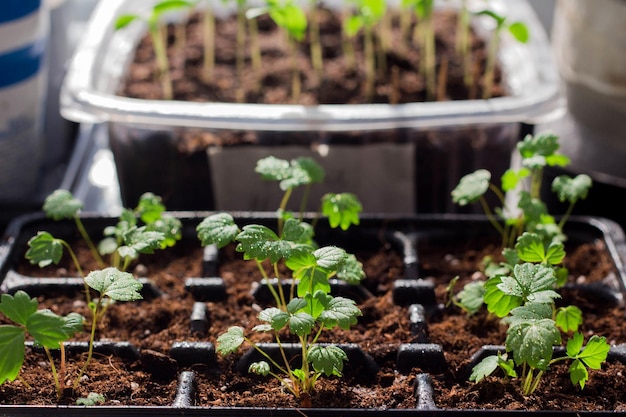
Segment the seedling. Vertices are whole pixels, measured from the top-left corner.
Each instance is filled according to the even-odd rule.
[[[382,18],[386,10],[386,5],[384,0],[354,0],[356,7],[356,12],[348,17],[344,22],[344,30],[350,38],[354,38],[357,33],[362,30],[363,34],[366,74],[365,89],[367,97],[373,98],[376,75],[376,58],[374,40],[374,27]],[[381,61],[379,65],[384,68],[385,64]]]
[[[433,17],[434,9],[434,0],[403,0],[404,7],[411,7],[419,20],[413,35],[413,41],[421,46],[423,57],[421,61],[421,72],[425,80],[426,90],[426,96],[428,100],[434,100],[436,96],[436,73],[435,38]]]
[[[452,193],[453,201],[462,206],[472,203],[479,202],[492,225],[501,234],[503,247],[512,247],[516,240],[525,230],[540,234],[548,241],[554,239],[563,241],[564,237],[562,230],[576,203],[581,199],[585,199],[592,184],[591,178],[583,173],[573,178],[564,175],[553,179],[552,188],[560,201],[569,203],[568,209],[558,222],[548,213],[546,205],[541,199],[541,191],[544,167],[549,166],[566,167],[569,163],[569,157],[559,153],[558,137],[550,133],[545,133],[534,136],[528,135],[516,146],[521,156],[521,169],[510,168],[502,175],[500,188],[491,182],[491,173],[483,168],[463,177]],[[486,191],[493,191],[502,206],[493,213],[485,197]],[[515,192],[521,187],[516,208],[507,205],[506,194]],[[503,219],[503,224],[499,223],[496,215]]]
[[[314,232],[313,225],[297,219],[283,210],[294,188],[321,181],[324,170],[311,159],[303,158],[290,161],[269,157],[257,162],[257,171],[265,178],[279,181],[281,189],[286,192],[279,209],[279,231],[275,232],[266,226],[253,224],[239,228],[229,213],[218,213],[205,218],[197,227],[198,235],[203,245],[213,244],[221,248],[233,242],[237,244],[236,250],[243,253],[244,259],[256,262],[263,280],[273,295],[275,305],[260,311],[258,318],[262,323],[252,329],[256,332],[272,332],[281,350],[283,362],[279,363],[270,357],[262,348],[247,337],[242,327],[234,326],[217,338],[217,351],[225,356],[234,352],[245,343],[252,345],[266,360],[250,365],[249,372],[276,377],[305,406],[310,406],[310,395],[319,377],[323,375],[342,376],[343,362],[348,358],[343,350],[333,344],[322,346],[316,343],[323,331],[337,328],[347,329],[356,322],[361,313],[354,300],[330,295],[330,278],[335,277],[357,285],[364,276],[362,266],[355,256],[336,246],[318,247],[313,240]],[[352,194],[330,194],[323,197],[322,211],[329,219],[331,226],[346,229],[353,224],[358,224],[361,205]],[[295,369],[284,351],[281,336],[286,329],[300,341],[302,366]],[[287,298],[282,288],[278,266],[280,262],[284,263],[293,275],[291,291]],[[276,278],[272,280],[263,267],[264,262],[270,264]],[[294,286],[297,280],[297,291]]]
[[[544,166],[565,166],[569,160],[558,152],[557,136],[546,134],[535,137],[527,136],[518,146],[522,159],[522,168],[508,170],[502,177],[502,191],[490,183],[490,173],[482,169],[463,178],[457,188],[452,193],[454,201],[462,205],[479,200],[496,228],[503,236],[503,256],[505,261],[499,264],[488,262],[485,269],[487,281],[468,284],[456,297],[451,293],[456,279],[450,284],[450,302],[460,307],[469,314],[475,314],[484,304],[490,313],[502,318],[502,322],[508,326],[505,344],[506,353],[489,356],[474,367],[469,380],[479,382],[500,368],[507,377],[520,378],[522,393],[527,396],[536,391],[543,375],[551,365],[564,360],[572,360],[569,370],[572,383],[583,388],[589,377],[588,369],[598,369],[606,359],[610,347],[604,337],[592,336],[583,348],[584,336],[577,330],[583,321],[581,310],[575,306],[555,307],[555,301],[561,297],[556,290],[566,283],[568,272],[561,265],[565,256],[563,226],[577,200],[586,196],[592,180],[584,174],[573,179],[563,176],[554,179],[553,186],[561,201],[570,201],[569,209],[558,224],[553,217],[548,215],[545,204],[540,199],[541,180]],[[505,193],[515,188],[523,179],[530,179],[530,190],[521,192],[518,206],[520,214],[505,219],[505,226],[501,226],[492,215],[483,196],[488,189],[492,189],[504,205]],[[564,356],[553,357],[554,348],[562,345],[562,335],[570,335]],[[514,249],[509,243],[513,237],[517,237]],[[508,212],[506,208],[500,210],[501,216]]]
[[[0,312],[16,324],[0,326],[0,384],[18,379],[25,357],[25,343],[27,335],[32,339],[35,345],[43,347],[47,356],[55,385],[57,399],[62,397],[62,382],[65,376],[65,367],[63,343],[74,335],[74,333],[82,331],[83,317],[76,313],[71,313],[64,317],[57,315],[48,309],[39,309],[37,298],[31,298],[26,292],[19,290],[14,295],[2,294],[0,298]],[[58,373],[50,349],[62,349],[61,366]],[[26,381],[21,381],[27,386]]]
[[[149,16],[144,16],[133,14],[126,14],[118,17],[115,23],[115,30],[120,30],[126,27],[134,21],[142,21],[146,23],[152,40],[158,68],[158,79],[160,80],[164,99],[169,100],[173,99],[173,94],[171,78],[169,68],[169,62],[167,56],[166,41],[162,29],[161,19],[165,13],[172,11],[192,7],[192,2],[181,0],[163,0],[153,6]]]
[[[304,38],[308,24],[307,17],[303,9],[296,4],[293,0],[268,0],[265,6],[248,10],[247,17],[253,19],[263,14],[268,13],[272,20],[281,28],[286,32],[289,52],[291,59],[292,83],[292,100],[297,103],[301,93],[301,82],[297,59],[297,42],[302,41]]]
[[[152,254],[156,250],[173,246],[181,237],[181,221],[165,214],[165,209],[159,197],[147,192],[141,198],[135,210],[124,209],[116,226],[107,227],[103,232],[106,237],[99,243],[99,251],[93,254],[102,262],[101,254],[109,255],[111,266],[85,274],[72,247],[65,240],[57,238],[45,231],[40,231],[28,241],[29,248],[25,256],[32,263],[43,267],[60,262],[65,247],[85,285],[85,296],[91,315],[91,328],[87,358],[74,384],[76,388],[92,357],[96,331],[105,314],[110,303],[117,301],[131,301],[141,299],[140,291],[143,285],[133,275],[125,271],[140,254]],[[86,241],[91,242],[80,220],[80,214],[83,204],[67,190],[56,190],[46,198],[43,208],[47,216],[55,220],[74,219],[79,227],[81,234]],[[95,299],[91,297],[92,290],[98,295]],[[89,246],[93,252],[95,248],[92,242]],[[144,222],[143,226],[138,226],[138,220]]]
[[[482,10],[477,14],[492,18],[496,25],[489,47],[485,72],[484,76],[483,95],[483,99],[487,99],[491,97],[492,89],[495,77],[496,58],[500,45],[502,34],[506,29],[512,35],[515,40],[522,43],[527,43],[529,39],[529,33],[528,28],[524,23],[519,21],[511,22],[504,16],[498,14],[492,10]]]

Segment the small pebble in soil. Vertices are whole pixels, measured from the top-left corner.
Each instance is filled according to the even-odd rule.
[[[143,277],[147,276],[148,272],[148,268],[144,265],[142,264],[138,264],[134,269],[134,273],[136,276]]]
[[[448,263],[453,266],[457,265],[461,262],[455,256],[451,254],[448,254],[444,256],[444,260]]]

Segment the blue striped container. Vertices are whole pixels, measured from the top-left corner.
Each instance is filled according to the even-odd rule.
[[[47,42],[49,31],[49,17],[47,9],[41,0],[2,0],[0,11],[0,203],[21,203],[35,201],[41,173],[41,164],[45,142],[42,130],[44,121],[47,78],[46,59]]]

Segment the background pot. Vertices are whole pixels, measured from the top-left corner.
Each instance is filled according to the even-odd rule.
[[[552,169],[547,172],[549,178],[562,174],[586,173],[595,180],[588,198],[575,208],[576,213],[606,216],[625,224],[626,217],[621,209],[611,202],[626,192],[626,91],[626,26],[626,2],[619,0],[559,0],[556,4],[552,35],[552,42],[567,101],[568,114],[562,119],[547,126],[560,135],[563,153],[570,157],[571,163],[566,170]]]
[[[512,19],[524,21],[529,27],[532,40],[524,45],[505,38],[500,55],[508,96],[491,99],[385,105],[322,105],[318,106],[199,103],[133,99],[114,95],[136,45],[146,30],[139,24],[114,33],[113,20],[122,12],[146,10],[147,2],[114,0],[95,9],[88,30],[68,71],[61,95],[61,111],[64,117],[81,123],[108,123],[110,146],[114,154],[123,202],[129,202],[148,189],[161,195],[170,209],[193,209],[260,210],[274,208],[263,201],[264,191],[255,185],[244,192],[237,188],[242,181],[232,181],[247,172],[231,164],[233,156],[250,159],[277,151],[275,146],[288,144],[297,148],[297,153],[314,155],[333,178],[328,183],[334,189],[366,191],[360,194],[367,212],[444,212],[460,210],[449,203],[449,193],[461,176],[487,164],[496,175],[510,166],[510,154],[516,142],[533,128],[536,122],[560,109],[558,77],[545,32],[527,1],[495,1],[493,6]],[[187,149],[184,157],[169,158],[179,153],[183,138],[200,134],[220,136],[224,133],[254,138],[257,144],[230,149],[227,145],[210,147],[208,159],[194,176],[188,168],[201,163],[199,155],[205,148]],[[476,23],[478,32],[488,33],[489,21],[479,19]],[[244,157],[244,148],[254,153]],[[130,160],[135,155],[144,161]],[[255,175],[247,164],[250,176]],[[255,147],[261,143],[269,148]]]

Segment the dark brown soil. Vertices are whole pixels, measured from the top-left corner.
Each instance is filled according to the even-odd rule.
[[[348,67],[342,47],[342,24],[338,13],[322,9],[320,15],[320,27],[324,67],[321,78],[314,73],[310,57],[310,40],[305,38],[297,51],[297,66],[302,84],[302,92],[296,103],[308,105],[325,104],[398,103],[429,101],[461,100],[481,97],[486,50],[484,41],[472,34],[470,43],[473,66],[474,88],[464,86],[462,58],[455,50],[456,12],[451,9],[439,9],[435,14],[437,97],[427,97],[421,62],[422,56],[419,46],[400,30],[399,17],[397,13],[392,17],[391,45],[386,54],[386,68],[378,67],[373,97],[366,94],[365,67],[362,36],[358,35],[354,44],[357,66],[355,70]],[[243,82],[238,77],[235,68],[237,18],[218,19],[216,23],[215,52],[215,72],[213,78],[207,79],[202,67],[204,51],[201,15],[197,12],[189,19],[185,32],[184,47],[180,47],[173,24],[169,26],[168,50],[175,99],[189,101],[266,103],[273,104],[293,103],[291,60],[284,34],[267,15],[258,18],[259,35],[258,40],[261,50],[262,61],[259,69],[253,68],[250,56],[250,36],[247,41]],[[151,38],[146,35],[138,46],[128,76],[120,90],[120,95],[145,99],[159,99],[163,97],[157,74]],[[498,71],[491,96],[505,95]],[[245,89],[244,100],[237,99],[237,92],[241,88]],[[406,33],[411,34],[416,21]]]
[[[138,303],[120,303],[112,305],[108,317],[99,329],[99,338],[120,341],[128,340],[142,351],[143,361],[123,361],[111,355],[96,355],[97,361],[89,367],[85,383],[74,393],[68,391],[62,403],[70,403],[92,391],[105,394],[108,404],[148,404],[153,398],[157,405],[172,404],[177,370],[192,369],[197,372],[197,406],[299,406],[297,400],[285,392],[276,380],[234,372],[232,366],[239,354],[217,359],[215,366],[199,364],[178,369],[177,364],[163,358],[173,341],[213,341],[231,325],[244,325],[248,330],[258,323],[256,316],[263,305],[250,296],[250,289],[259,280],[256,266],[240,260],[240,255],[230,247],[222,251],[219,275],[225,280],[228,296],[226,300],[207,302],[209,325],[206,334],[191,334],[189,316],[194,300],[184,287],[185,277],[201,276],[201,251],[195,242],[184,243],[157,256],[143,258],[144,264],[134,266],[141,276],[148,276],[163,293],[161,297],[149,297]],[[536,395],[525,398],[520,395],[517,384],[493,378],[479,384],[469,383],[464,375],[471,356],[484,344],[503,344],[504,332],[496,320],[482,313],[469,317],[451,307],[431,314],[428,319],[428,335],[431,342],[442,345],[448,368],[443,374],[432,374],[436,405],[442,408],[468,408],[604,410],[625,410],[624,364],[610,362],[599,371],[591,371],[591,378],[584,392],[571,385],[565,367],[556,366],[545,378]],[[393,282],[404,274],[401,255],[388,245],[378,250],[357,253],[365,268],[368,277],[364,284],[374,297],[358,303],[364,315],[354,329],[325,334],[323,340],[339,343],[356,343],[380,365],[380,371],[371,376],[346,366],[344,378],[323,378],[312,398],[313,407],[382,408],[411,408],[417,405],[413,396],[416,371],[406,374],[395,371],[398,345],[416,341],[410,331],[408,308],[394,304],[392,297]],[[467,241],[451,245],[420,248],[421,278],[434,281],[439,304],[445,303],[445,288],[452,277],[460,275],[462,281],[479,278],[480,262],[484,255],[493,254],[498,245]],[[27,354],[27,365],[20,376],[34,387],[27,390],[20,381],[0,385],[0,404],[57,404],[44,355]],[[563,294],[582,308],[585,316],[584,332],[606,336],[610,344],[626,341],[626,326],[623,308],[586,295],[585,291],[569,290]],[[614,276],[615,269],[601,242],[568,248],[567,266],[571,268],[571,282],[598,282]],[[80,301],[63,302],[61,293],[56,298],[49,294],[38,297],[44,305],[59,313],[84,309]],[[71,356],[68,367],[68,382],[82,361],[82,357]],[[32,266],[21,265],[20,273],[27,274],[43,273]],[[37,393],[42,378],[47,379],[44,392]],[[472,247],[486,247],[481,252]],[[105,377],[98,375],[104,367]],[[256,341],[270,341],[262,337]]]

